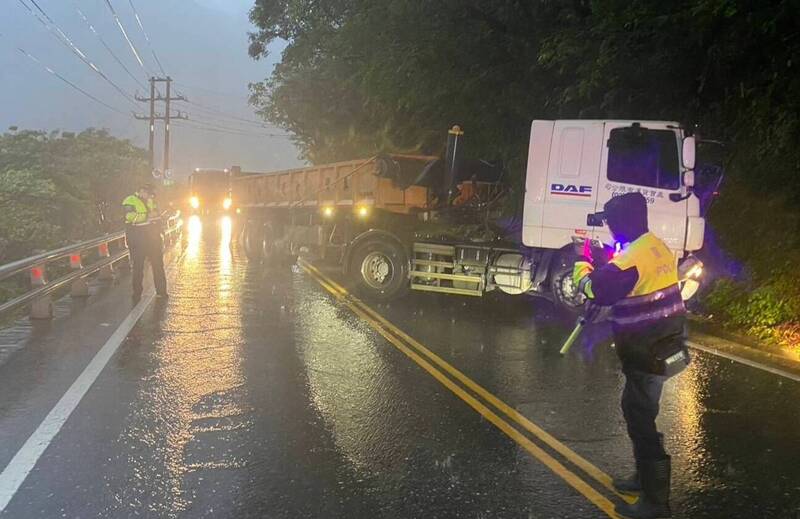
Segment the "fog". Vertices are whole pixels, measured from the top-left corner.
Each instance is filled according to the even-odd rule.
[[[301,165],[290,139],[266,136],[286,133],[279,129],[260,127],[240,119],[258,119],[247,103],[248,83],[262,80],[268,76],[280,54],[282,45],[272,46],[269,60],[254,61],[247,55],[248,31],[254,30],[247,17],[253,0],[133,0],[158,58],[165,70],[175,80],[172,91],[186,96],[191,103],[173,102],[172,112],[188,113],[191,122],[172,124],[172,168],[175,178],[183,177],[191,168],[239,165],[248,170],[272,170]],[[17,1],[8,1],[0,9],[0,93],[4,101],[0,107],[0,129],[5,130],[11,126],[27,129],[79,131],[89,127],[106,128],[115,136],[128,139],[142,147],[147,147],[147,122],[133,119],[132,112],[148,114],[149,104],[128,100],[81,60],[50,31]],[[110,0],[144,64],[141,68],[104,0],[36,0],[43,11],[110,80],[131,95],[149,96],[139,83],[146,83],[150,72],[159,75],[159,67],[136,20],[129,0]],[[114,112],[81,94],[45,70],[45,64],[82,89],[123,113]],[[83,12],[112,51],[134,77],[130,76],[89,29],[77,9]],[[162,168],[163,123],[157,123],[155,167]],[[19,47],[41,61],[41,66],[21,53]],[[24,2],[36,9],[31,0]],[[163,104],[156,110],[163,113]]]

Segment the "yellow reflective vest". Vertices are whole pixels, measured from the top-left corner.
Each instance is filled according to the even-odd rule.
[[[146,201],[134,194],[127,197],[123,200],[122,204],[125,209],[125,222],[127,225],[140,226],[148,224],[157,217],[157,206],[154,200],[150,199]]]
[[[612,306],[610,317],[618,353],[625,367],[657,373],[656,358],[685,348],[683,341],[685,318],[685,308],[680,292],[676,258],[667,246],[655,235],[648,231],[627,246],[606,265],[595,270],[589,262],[577,262],[574,271],[574,280],[586,296]]]

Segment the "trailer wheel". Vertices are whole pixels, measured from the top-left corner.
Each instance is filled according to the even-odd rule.
[[[261,257],[265,263],[274,262],[276,254],[275,235],[272,225],[269,223],[264,223],[261,227],[260,243]]]
[[[243,227],[240,238],[240,242],[244,250],[246,257],[251,261],[260,261],[262,257],[262,249],[263,237],[261,225],[256,222],[247,222]]]
[[[573,255],[561,254],[555,258],[551,266],[550,284],[554,302],[557,307],[570,313],[577,315],[580,311],[586,299],[584,295],[579,292],[572,280],[574,265],[576,259]]]
[[[378,301],[386,301],[402,296],[407,291],[408,279],[408,260],[405,252],[400,245],[387,240],[370,240],[357,246],[350,257],[349,272],[355,291],[367,298]]]

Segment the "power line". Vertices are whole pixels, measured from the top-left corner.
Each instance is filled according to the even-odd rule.
[[[284,136],[289,137],[289,134],[284,134],[257,132],[253,130],[239,127],[235,127],[227,126],[223,123],[220,123],[216,121],[212,121],[201,119],[203,118],[192,117],[192,121],[218,129],[240,132],[247,133],[258,133],[266,135],[275,136]]]
[[[203,91],[217,96],[221,96],[235,98],[246,102],[248,101],[248,97],[240,95],[227,92],[223,92],[203,87],[192,85],[182,82],[175,81],[175,84],[190,89]]]
[[[135,46],[129,36],[110,1],[111,0],[104,0],[109,9],[116,23],[133,54],[140,66],[147,76],[152,76],[153,74],[148,71]]]
[[[216,133],[244,136],[270,138],[292,138],[293,136],[286,134],[279,134],[256,132],[252,132],[241,130],[232,130],[221,127],[200,121],[190,119],[189,121],[181,121],[180,124],[176,122],[175,124],[185,128]]]
[[[192,123],[207,128],[227,132],[246,135],[259,135],[271,137],[284,137],[289,138],[293,136],[288,134],[284,134],[265,132],[259,132],[246,129],[229,127],[212,122],[201,120],[202,119],[191,118]]]
[[[75,84],[51,68],[36,57],[20,47],[16,47],[17,52],[18,51],[32,61],[44,68],[49,73],[53,75],[83,95],[112,111],[125,116],[129,116],[130,115],[99,99]]]
[[[44,19],[40,16],[23,0],[19,0],[19,3],[45,27],[53,36],[81,59],[81,60],[125,98],[130,102],[135,104],[135,100],[126,92],[114,82],[95,65],[87,56],[66,34],[40,6],[34,0],[30,0],[36,8],[44,17]]]
[[[230,114],[221,110],[215,109],[187,99],[187,103],[191,104],[198,110],[210,114],[214,114],[208,116],[215,116],[221,119],[228,119],[235,122],[248,124],[264,128],[277,128],[277,127],[258,120],[245,118]]]
[[[136,20],[141,31],[144,36],[149,49],[150,49],[154,59],[160,70],[162,75],[166,76],[166,73],[159,59],[156,54],[149,37],[147,33],[144,28],[139,15],[133,3],[133,0],[129,0],[130,7],[133,11]]]
[[[86,16],[76,4],[75,8],[77,12],[87,25],[90,30],[99,40],[103,46],[113,58],[128,75],[142,88],[146,90],[147,88],[141,80],[135,76],[113,51],[104,39],[98,32]]]
[[[249,137],[262,138],[288,138],[291,136],[280,135],[276,135],[253,133],[245,133],[233,132],[225,130],[221,130],[199,126],[193,126],[184,122],[182,123],[175,123],[175,125],[187,130],[193,130],[203,132],[208,132],[228,135]]]

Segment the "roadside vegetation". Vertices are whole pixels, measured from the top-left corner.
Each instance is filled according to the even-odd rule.
[[[604,1],[503,1],[343,0],[321,3],[304,0],[257,0],[250,17],[259,30],[251,36],[250,55],[257,59],[267,56],[267,44],[278,39],[289,41],[272,76],[252,86],[252,100],[266,119],[293,132],[306,158],[315,163],[371,155],[380,151],[441,152],[445,128],[457,123],[465,127],[468,147],[474,156],[504,160],[511,175],[521,175],[530,121],[534,118],[625,118],[678,120],[697,125],[701,136],[726,141],[726,178],[721,197],[710,213],[709,257],[714,286],[702,295],[703,309],[724,325],[771,341],[797,346],[800,323],[800,239],[800,12],[797,3],[787,0]]]
[[[111,231],[119,230],[122,225],[121,200],[149,175],[146,152],[134,146],[130,142],[114,138],[105,131],[91,129],[78,133],[59,132],[23,131],[12,128],[0,135],[0,220],[0,264],[29,256],[39,250],[46,250]],[[22,289],[17,280],[10,280],[0,286],[0,301]]]

